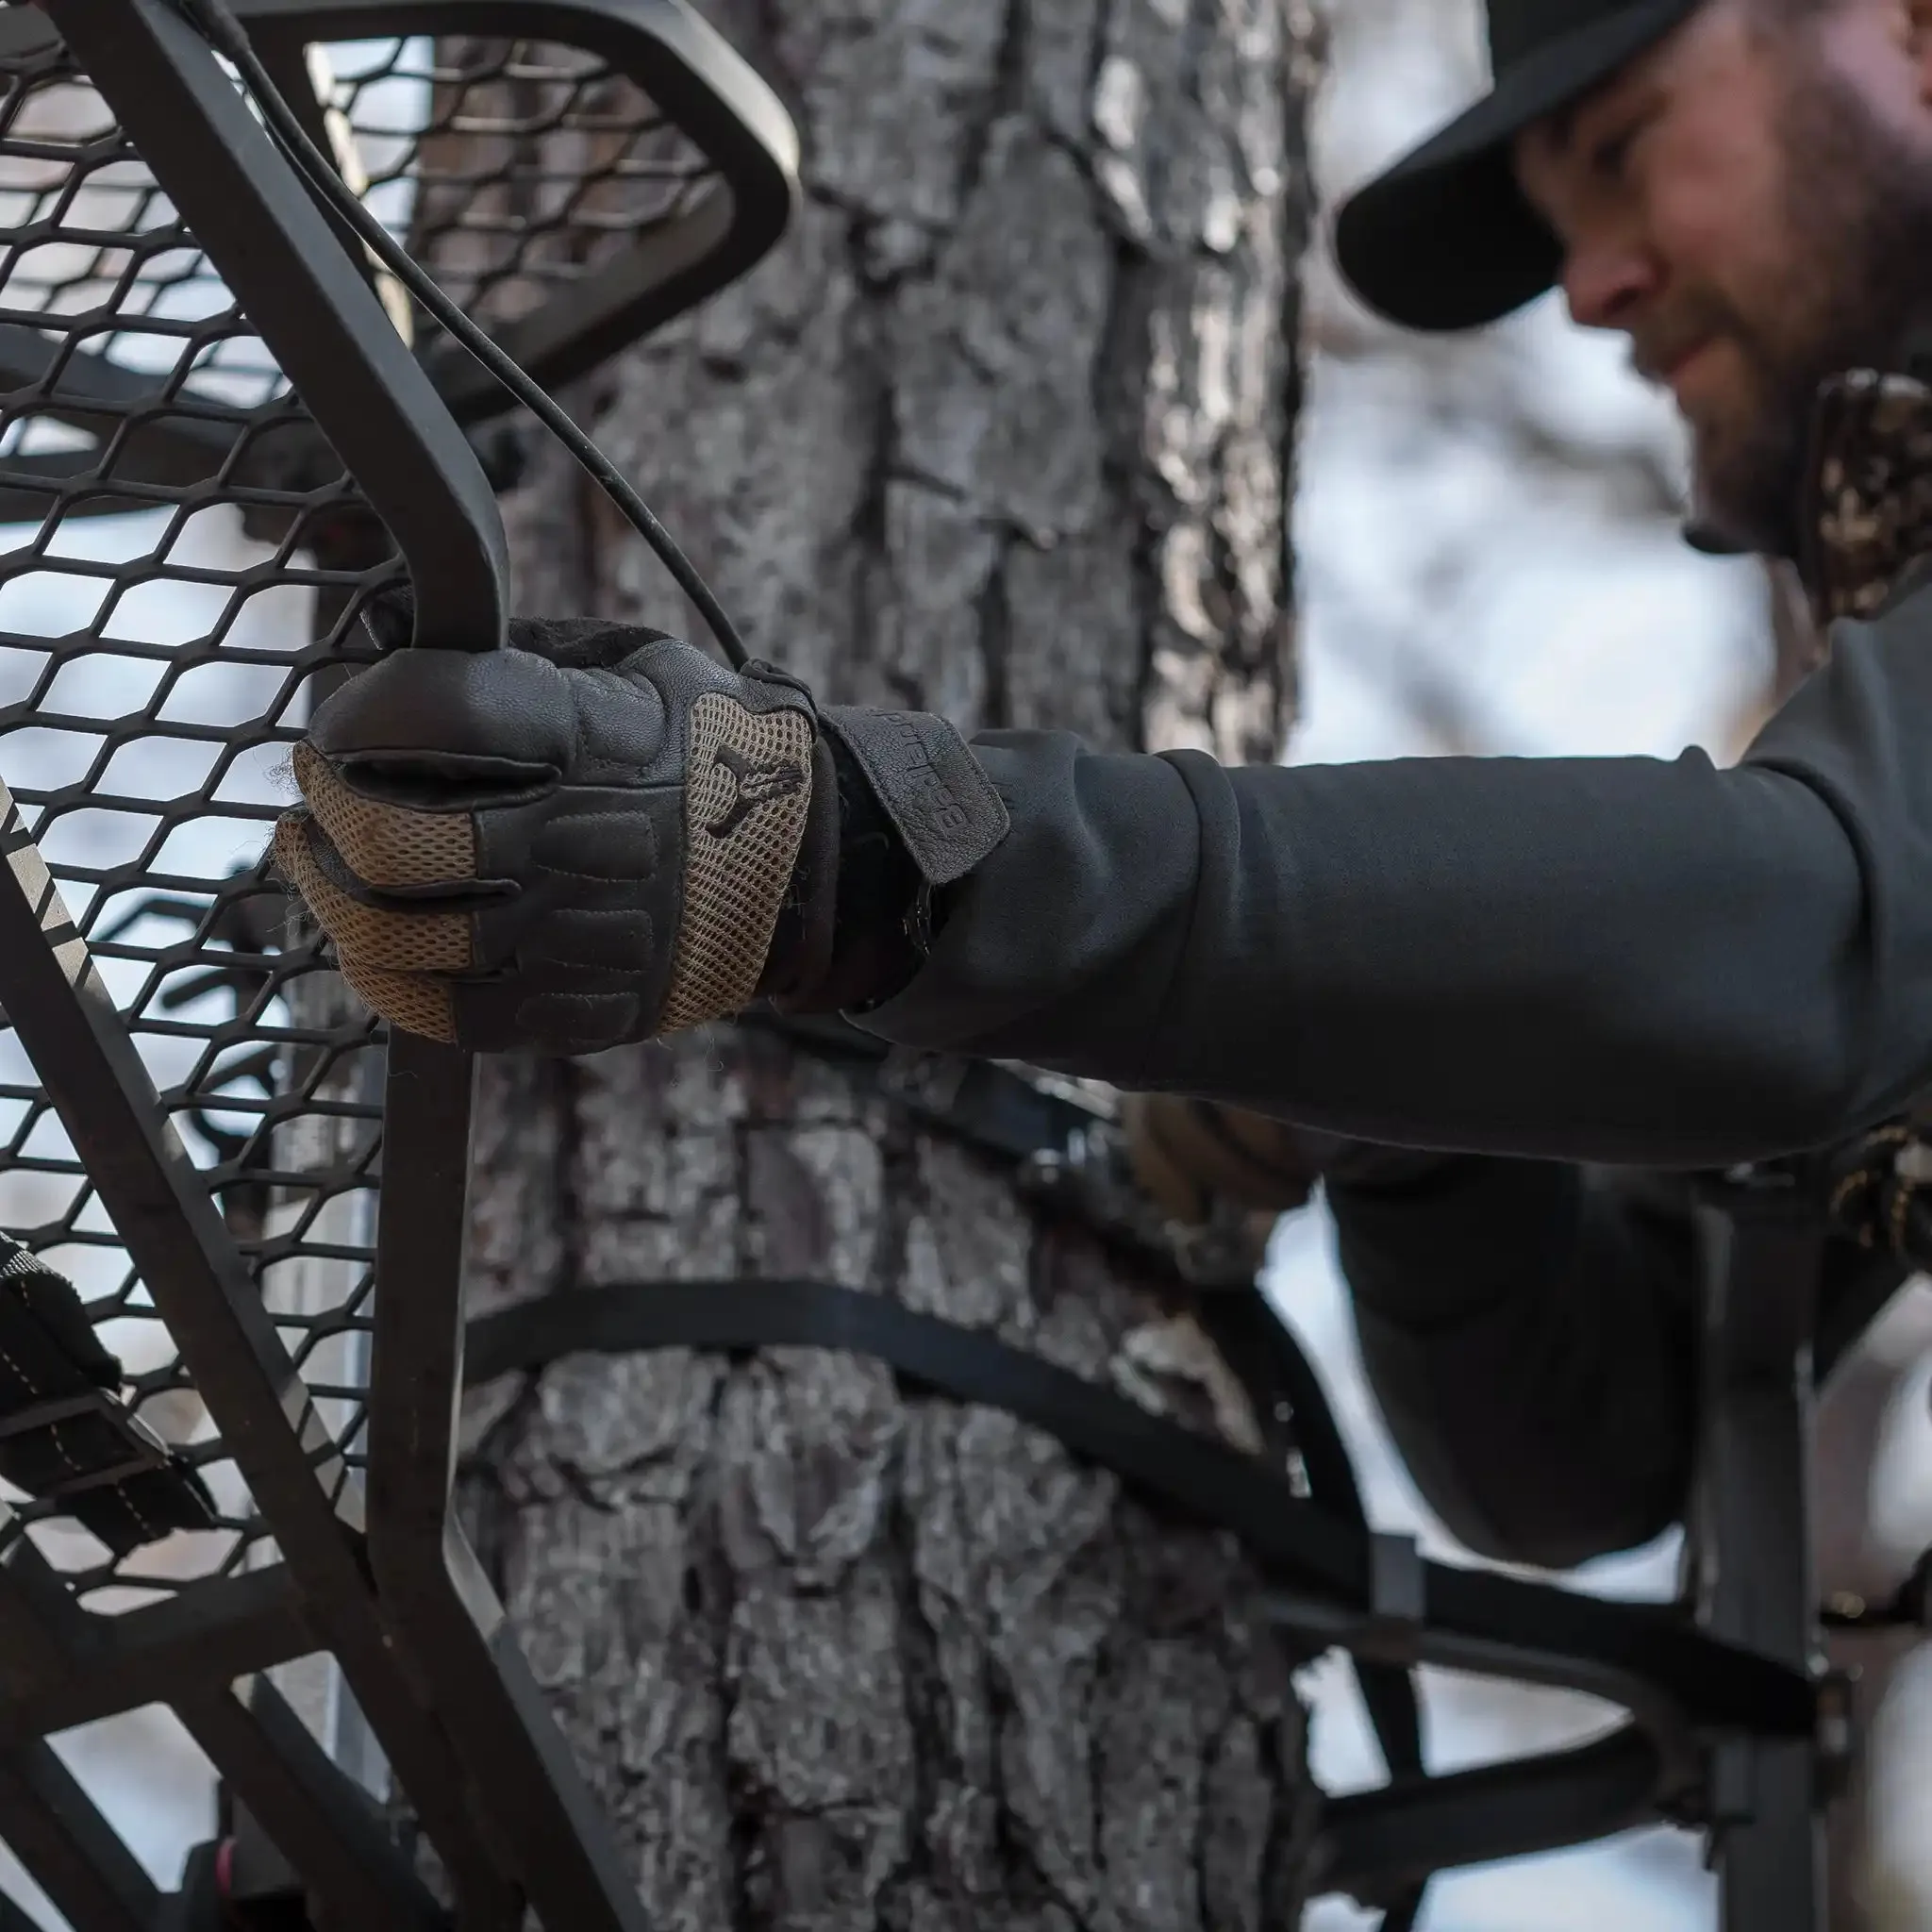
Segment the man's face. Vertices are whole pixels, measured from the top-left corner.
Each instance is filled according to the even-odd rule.
[[[1564,244],[1563,290],[1579,324],[1624,331],[1639,373],[1670,388],[1693,437],[1697,521],[1731,542],[1774,554],[1790,554],[1812,396],[1828,375],[1892,354],[1909,319],[1932,309],[1932,72],[1904,0],[1841,0],[1793,25],[1770,25],[1750,0],[1709,0],[1682,28],[1572,108],[1529,129],[1516,145],[1517,178]]]

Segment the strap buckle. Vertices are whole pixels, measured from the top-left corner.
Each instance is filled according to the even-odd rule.
[[[173,1457],[167,1444],[112,1392],[96,1387],[70,1395],[45,1399],[0,1417],[0,1443],[85,1419],[104,1423],[128,1453],[116,1462],[75,1472],[40,1491],[44,1500],[56,1500],[95,1489],[119,1484],[146,1472],[168,1467]]]

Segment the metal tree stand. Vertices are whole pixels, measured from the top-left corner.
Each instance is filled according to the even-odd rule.
[[[378,584],[409,579],[421,648],[495,649],[504,636],[505,566],[491,478],[515,458],[505,395],[300,178],[177,0],[49,0],[0,9],[1,518],[16,528],[0,572],[0,1222],[75,1280],[119,1379],[82,1373],[76,1336],[0,1391],[0,1451],[45,1456],[0,1534],[0,1834],[77,1932],[212,1932],[217,1925],[402,1928],[637,1932],[643,1921],[623,1864],[451,1511],[456,1414],[466,1374],[461,1279],[472,1070],[460,1055],[374,1029],[297,931],[260,856],[283,796],[272,774],[319,691],[374,652],[358,616]],[[478,1378],[579,1350],[820,1344],[871,1352],[925,1389],[1013,1410],[1167,1504],[1237,1534],[1274,1580],[1281,1622],[1355,1654],[1393,1774],[1388,1788],[1327,1805],[1322,1877],[1412,1924],[1430,1873],[1671,1817],[1711,1832],[1735,1932],[1819,1932],[1815,1811],[1845,1744],[1841,1689],[1820,1675],[1802,1500],[1815,1330],[1815,1214],[1774,1175],[1713,1191],[1708,1391],[1696,1597],[1673,1607],[1608,1606],[1511,1577],[1425,1563],[1407,1541],[1372,1535],[1313,1373],[1247,1281],[1203,1285],[1201,1307],[1276,1432],[1265,1459],[1208,1441],[990,1339],[822,1282],[643,1283],[525,1305],[476,1325],[468,1374]],[[792,130],[772,95],[680,0],[248,0],[235,8],[280,90],[344,180],[541,382],[567,381],[742,273],[783,233],[795,195]],[[175,1710],[223,1780],[226,1819],[175,1893],[158,1894],[46,1742],[73,1725],[159,1702]],[[1161,1241],[1111,1183],[1111,1124],[1008,1068],[894,1063],[886,1071],[930,1121],[1024,1167],[1041,1194],[1131,1241]],[[1422,1661],[1591,1690],[1627,1708],[1629,1724],[1595,1745],[1444,1778],[1424,1777],[1409,1666]],[[438,1857],[452,1902],[431,1896],[370,1789],[391,1777]],[[879,1059],[879,1044],[836,1024],[803,1029],[827,1055]],[[1840,1353],[1899,1280],[1891,1267],[1825,1348]]]
[[[309,948],[263,946],[282,923],[258,859],[277,803],[268,769],[297,734],[316,675],[356,657],[354,621],[373,583],[408,573],[423,645],[494,648],[503,635],[503,544],[489,480],[461,426],[500,411],[494,388],[436,387],[450,345],[405,346],[388,290],[303,188],[205,42],[160,0],[83,0],[0,15],[0,183],[7,237],[5,514],[27,526],[10,558],[0,761],[10,777],[0,893],[0,998],[14,1031],[7,1099],[8,1219],[81,1283],[99,1334],[131,1366],[122,1395],[103,1398],[133,1461],[167,1435],[213,1504],[207,1525],[115,1556],[60,1523],[99,1465],[20,1508],[0,1572],[8,1696],[0,1831],[77,1932],[156,1928],[165,1906],[58,1765],[45,1735],[108,1712],[167,1703],[299,1879],[317,1925],[403,1928],[444,1917],[360,1791],[296,1720],[264,1673],[322,1650],[331,1657],[441,1862],[462,1924],[637,1927],[635,1894],[449,1514],[470,1069],[459,1058],[399,1043],[388,1056],[387,1135],[349,1071],[371,1055],[367,1020],[321,1016],[303,985],[326,970]],[[792,199],[789,124],[758,83],[677,5],[255,5],[244,17],[340,157],[358,151],[459,299],[504,314],[503,338],[551,379],[575,373],[740,273],[782,233]],[[519,173],[520,131],[580,128],[587,164],[561,183]],[[307,44],[381,34],[390,56],[318,95]],[[208,553],[223,518],[269,545],[241,564]],[[489,36],[465,65],[439,66],[419,37]],[[373,526],[388,534],[377,569],[342,568]],[[8,1420],[16,1433],[62,1424],[30,1409]],[[338,614],[308,644],[311,597]]]

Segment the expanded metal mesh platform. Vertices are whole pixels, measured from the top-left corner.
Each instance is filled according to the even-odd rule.
[[[290,900],[262,866],[269,827],[291,795],[285,764],[320,675],[369,654],[359,604],[400,566],[381,528],[200,246],[58,34],[19,9],[0,17],[0,375],[8,379],[0,431],[0,772],[305,1380],[329,1407],[338,1491],[358,1460],[381,1108],[371,1027],[294,925]],[[571,298],[724,189],[719,165],[601,53],[528,39],[414,36],[303,44],[294,75],[349,182],[464,308],[501,325]],[[0,1037],[0,1221],[81,1286],[104,1340],[126,1364],[133,1412],[192,1458],[220,1502],[223,1524],[111,1561],[49,1507],[19,1498],[3,1540],[32,1534],[91,1609],[126,1608],[254,1559],[264,1533],[242,1484],[16,1039]],[[391,315],[413,337],[421,325],[401,291],[374,270]],[[290,9],[275,10],[274,45],[290,70]]]
[[[218,275],[64,45],[50,36],[0,64],[0,329],[15,380],[0,416],[0,475],[7,485],[0,566],[0,772],[158,1092],[304,1377],[330,1407],[329,1446],[315,1451],[332,1497],[344,1491],[359,1435],[381,1095],[372,1082],[370,1022],[342,999],[261,862],[270,824],[290,795],[282,771],[318,669],[354,657],[358,600],[397,561],[356,490]],[[54,1504],[19,1500],[0,1541],[30,1535],[90,1611],[126,1610],[263,1558],[265,1531],[250,1495],[17,1036],[0,1034],[0,1221],[80,1287],[102,1339],[126,1367],[129,1409],[198,1467],[221,1512],[218,1527],[178,1533],[115,1561]],[[374,553],[364,569],[341,568],[343,551]]]
[[[689,219],[720,186],[716,166],[630,82],[596,55],[530,41],[421,38],[365,43],[315,61],[318,96],[346,123],[367,175],[366,200],[468,312],[499,325],[588,285],[646,235]]]
[[[454,1374],[466,1086],[459,1058],[425,1063],[449,1133],[401,1136],[429,1212],[399,1241],[380,1224],[384,1112],[397,1057],[339,980],[264,858],[274,820],[293,797],[287,758],[317,699],[375,650],[359,615],[375,588],[403,579],[443,641],[492,647],[501,620],[501,540],[485,469],[457,425],[506,415],[506,399],[296,179],[227,70],[164,0],[56,0],[44,9],[0,7],[0,1225],[75,1284],[123,1379],[105,1404],[133,1454],[171,1463],[206,1491],[207,1521],[112,1549],[77,1519],[75,1495],[0,1488],[0,1830],[75,1927],[150,1925],[158,1907],[37,1739],[109,1713],[166,1702],[311,1879],[319,1867],[361,1924],[417,1923],[425,1904],[407,1874],[370,1877],[371,1842],[272,1691],[239,1680],[311,1653],[339,1658],[442,1859],[466,1924],[628,1924],[627,1891],[457,1542],[445,1550],[446,1444],[412,1439],[403,1379]],[[785,228],[792,199],[789,128],[770,97],[676,0],[418,0],[401,6],[247,0],[234,10],[316,142],[394,236],[543,381],[577,375],[756,261]],[[375,1292],[385,1254],[400,1274],[433,1276],[426,1323],[385,1344]],[[387,1529],[365,1496],[388,1348],[392,1457]],[[465,1795],[479,1777],[520,1822],[488,1843]]]

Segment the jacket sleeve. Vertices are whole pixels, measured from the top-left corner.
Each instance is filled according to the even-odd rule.
[[[1554,1163],[1454,1156],[1398,1184],[1328,1183],[1367,1376],[1396,1448],[1429,1506],[1470,1548],[1493,1559],[1559,1568],[1644,1543],[1682,1515],[1695,1454],[1696,1349],[1695,1242],[1684,1207],[1633,1191],[1604,1173]]]
[[[1708,758],[1418,759],[1333,767],[1222,767],[1200,754],[1098,755],[1066,735],[992,732],[974,744],[1012,813],[1007,841],[949,895],[930,957],[903,991],[859,1020],[883,1037],[916,1047],[1014,1058],[1122,1085],[1224,1098],[1349,1137],[1409,1146],[1646,1165],[1709,1166],[1806,1149],[1882,1116],[1932,1079],[1932,591],[1919,592],[1872,623],[1839,627],[1830,658],[1770,722],[1739,767],[1720,771]]]

